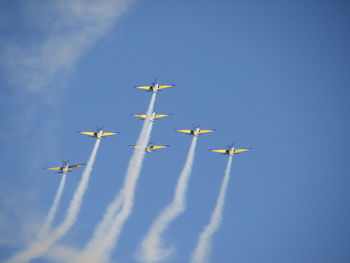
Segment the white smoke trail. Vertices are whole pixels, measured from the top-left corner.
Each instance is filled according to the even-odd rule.
[[[79,60],[98,40],[109,32],[117,20],[134,0],[112,0],[96,1],[76,0],[72,1],[66,0],[47,0],[45,1],[34,1],[19,3],[17,8],[21,11],[20,21],[27,21],[29,27],[32,31],[26,33],[39,32],[41,37],[31,41],[24,35],[15,43],[12,41],[2,41],[2,48],[0,51],[0,62],[10,73],[5,75],[14,83],[24,88],[24,90],[32,92],[53,92],[48,85],[59,76],[62,80],[62,73],[70,71]],[[2,24],[10,24],[10,19],[7,21],[2,20]],[[37,8],[40,4],[40,10]]]
[[[165,248],[163,243],[162,236],[164,232],[173,220],[178,216],[185,210],[186,206],[186,193],[190,176],[195,153],[195,151],[197,140],[197,136],[193,136],[192,142],[187,156],[185,164],[178,180],[173,199],[171,203],[163,210],[153,223],[148,233],[144,239],[141,244],[141,249],[138,257],[141,262],[157,262],[162,261],[169,257],[172,252],[172,248]]]
[[[5,263],[16,263],[27,262],[42,255],[56,242],[63,236],[66,234],[66,233],[75,222],[79,213],[83,197],[86,191],[88,184],[90,176],[95,159],[100,143],[100,139],[97,139],[83,174],[76,191],[71,201],[66,215],[63,222],[56,228],[50,233],[42,238],[35,241],[25,250],[19,253],[12,258],[6,261]]]
[[[117,212],[120,210],[123,204],[124,198],[123,193],[121,190],[117,196],[116,196],[114,200],[108,207],[102,219],[96,228],[92,237],[86,246],[85,251],[89,251],[98,245],[105,235],[109,229]]]
[[[51,227],[52,223],[57,211],[58,207],[60,203],[61,199],[65,184],[66,178],[66,173],[62,174],[62,175],[58,189],[52,205],[47,216],[43,225],[39,233],[38,238],[39,239],[43,238],[48,232]]]
[[[132,210],[136,186],[142,166],[143,161],[145,154],[145,148],[148,144],[153,125],[153,122],[149,119],[153,111],[156,97],[156,93],[153,93],[148,107],[146,119],[144,123],[138,139],[136,145],[141,146],[135,150],[129,162],[123,188],[110,205],[91,241],[90,242],[80,258],[75,262],[96,263],[107,262],[110,256],[112,250],[117,244],[119,235]],[[121,209],[117,214],[115,209]]]
[[[222,183],[219,195],[209,223],[200,234],[197,245],[195,249],[192,254],[191,263],[202,263],[209,262],[209,257],[211,250],[211,246],[213,234],[217,231],[219,227],[222,220],[223,215],[222,214],[224,206],[226,193],[232,165],[232,156],[230,156],[225,170],[225,174]]]
[[[87,246],[87,251],[95,247],[105,235],[111,225],[116,214],[121,207],[123,203],[124,199],[124,187],[117,195],[112,203],[108,207],[106,212],[103,217],[102,221],[98,225],[95,231],[93,236]],[[150,121],[145,120],[138,139],[136,145],[140,145],[141,138],[144,134],[148,126]],[[148,107],[147,116],[151,116],[148,113],[152,114],[154,108],[155,100],[155,92],[152,97]],[[137,152],[136,149],[130,161],[129,167],[131,165],[132,161]],[[144,150],[140,152],[144,154]]]

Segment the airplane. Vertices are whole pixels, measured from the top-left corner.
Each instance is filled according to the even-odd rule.
[[[164,117],[167,117],[172,115],[170,114],[157,114],[154,112],[153,112],[150,118],[151,121]],[[138,117],[144,119],[146,119],[146,115],[141,115],[135,114],[131,116]]]
[[[71,172],[71,170],[82,166],[86,164],[80,164],[69,166],[69,161],[64,161],[62,166],[58,167],[53,167],[45,168],[46,170],[50,170],[59,171],[56,173],[60,173],[65,174],[69,172]]]
[[[149,144],[145,149],[146,152],[150,153],[151,151],[163,148],[171,147],[168,145],[155,145]],[[132,148],[136,148],[136,149],[140,148],[140,146],[134,145],[128,145]]]
[[[207,130],[202,130],[201,131],[200,126],[197,126],[195,127],[191,130],[182,130],[180,129],[176,130],[176,131],[188,134],[188,135],[192,135],[197,136],[204,133],[207,133],[216,131],[215,129]]]
[[[156,79],[150,86],[136,86],[135,88],[146,90],[150,92],[154,92],[155,93],[159,90],[161,90],[167,88],[174,87],[174,85],[160,85],[157,81]]]
[[[87,135],[94,137],[98,139],[100,139],[105,136],[114,135],[118,134],[118,132],[105,132],[104,133],[103,128],[98,128],[96,132],[80,131],[79,132],[79,133]]]
[[[232,145],[229,145],[227,149],[211,149],[211,151],[224,154],[225,155],[233,156],[233,155],[238,153],[247,151],[251,150],[251,148],[239,149],[235,149],[234,144],[230,144]]]

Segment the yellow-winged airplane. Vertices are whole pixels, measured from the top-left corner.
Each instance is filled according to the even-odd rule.
[[[104,132],[102,128],[98,128],[96,132],[83,131],[79,131],[79,133],[87,135],[94,137],[98,139],[100,139],[105,136],[115,135],[119,133],[117,132]]]
[[[157,114],[154,112],[153,112],[150,118],[151,121],[155,120],[160,118],[167,117],[171,116],[171,114]],[[146,118],[147,115],[141,115],[135,114],[131,116],[138,117],[143,119],[147,119]]]
[[[163,148],[167,148],[171,146],[167,145],[155,145],[149,144],[145,149],[145,151],[149,153],[153,151],[154,150],[160,149]],[[136,149],[140,148],[140,146],[134,145],[130,145],[131,148],[135,148]]]
[[[176,131],[188,134],[188,135],[192,135],[197,136],[204,133],[207,133],[216,131],[215,129],[207,130],[202,130],[201,131],[200,126],[197,126],[191,130],[185,130],[177,129]]]
[[[58,167],[53,167],[45,168],[46,170],[50,170],[59,171],[56,173],[60,173],[65,174],[76,168],[80,167],[86,164],[80,164],[69,166],[69,161],[64,161],[62,166]]]
[[[174,87],[174,85],[160,85],[157,81],[156,79],[150,86],[137,86],[134,88],[142,89],[147,91],[156,93],[159,90],[165,89],[167,88]]]
[[[240,149],[236,149],[234,146],[234,144],[230,144],[232,145],[229,145],[227,149],[211,149],[211,151],[219,153],[226,155],[233,156],[233,155],[238,153],[248,151],[252,149],[250,148]]]

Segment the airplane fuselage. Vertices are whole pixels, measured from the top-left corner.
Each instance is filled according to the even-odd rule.
[[[62,167],[62,171],[61,169],[62,173],[64,173],[64,174],[68,172],[69,163],[64,163]]]
[[[198,136],[200,131],[200,128],[196,128],[192,130],[191,129],[191,134],[195,136]]]
[[[151,88],[152,93],[153,92],[157,92],[159,88],[159,84],[157,83],[153,83],[153,84]]]
[[[226,153],[231,156],[233,155],[235,150],[234,147],[230,147],[227,151]]]
[[[99,139],[101,139],[103,134],[103,130],[99,130],[95,133],[95,137]]]

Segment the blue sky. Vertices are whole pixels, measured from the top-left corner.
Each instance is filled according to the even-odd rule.
[[[201,230],[208,221],[218,193],[227,159],[208,150],[234,143],[238,146],[253,147],[253,151],[240,154],[235,158],[221,227],[214,237],[212,262],[228,263],[279,262],[350,262],[349,196],[349,99],[350,39],[348,31],[350,3],[346,1],[193,1],[147,1],[137,0],[131,3],[124,1],[114,7],[114,1],[105,1],[98,6],[77,1],[74,8],[65,1],[3,1],[0,6],[1,42],[0,100],[1,146],[0,157],[2,168],[0,179],[0,260],[5,259],[25,246],[45,218],[59,183],[59,176],[42,169],[69,159],[73,163],[86,162],[95,141],[76,132],[103,126],[106,130],[120,131],[120,135],[104,139],[101,143],[88,190],[77,222],[60,244],[77,249],[83,248],[108,204],[121,187],[131,152],[127,145],[135,143],[143,122],[128,115],[145,113],[151,94],[132,88],[136,85],[150,84],[156,77],[161,83],[177,85],[158,94],[155,108],[158,113],[173,113],[172,117],[155,122],[151,141],[172,146],[168,149],[160,150],[146,156],[137,189],[134,210],[126,224],[113,258],[119,262],[136,262],[135,252],[152,221],[171,198],[192,137],[176,133],[173,129],[186,129],[199,124],[204,128],[216,128],[217,132],[199,137],[188,194],[188,209],[170,227],[166,233],[167,241],[177,247],[177,257],[174,262],[187,262]],[[56,223],[61,221],[83,170],[77,170],[69,175]],[[43,257],[32,262],[53,262]]]

